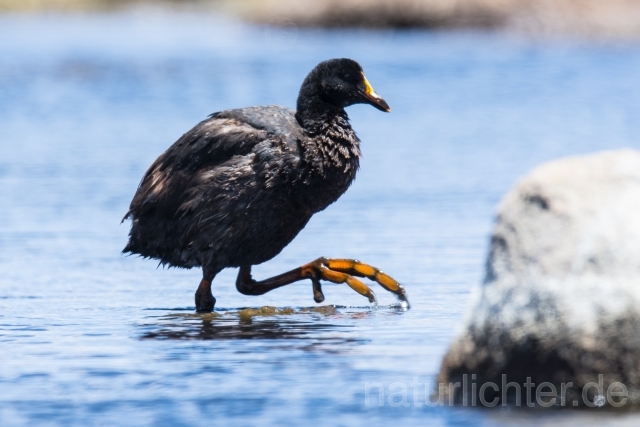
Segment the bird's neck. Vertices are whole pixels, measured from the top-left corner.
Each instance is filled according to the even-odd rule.
[[[348,117],[346,112],[343,107],[338,107],[323,100],[319,94],[312,88],[303,88],[301,91],[297,101],[297,107],[296,118],[300,125],[311,135],[315,135],[325,129],[327,125],[337,122],[348,123]]]
[[[335,172],[338,180],[348,182],[352,180],[359,165],[360,150],[359,141],[349,122],[348,116],[344,109],[325,102],[320,97],[310,93],[304,94],[301,90],[301,95],[298,100],[298,109],[296,113],[296,119],[310,138],[303,143],[304,157],[308,164],[321,175],[326,177]]]

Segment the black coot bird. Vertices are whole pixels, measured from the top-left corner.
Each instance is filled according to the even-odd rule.
[[[277,106],[260,106],[216,112],[185,134],[154,162],[144,176],[124,218],[133,220],[128,243],[123,251],[157,259],[164,265],[183,268],[202,267],[203,277],[195,295],[196,310],[200,312],[212,311],[216,301],[211,292],[211,283],[218,272],[227,267],[240,267],[236,283],[237,291],[247,295],[260,295],[279,287],[304,279],[312,281],[315,302],[324,301],[320,280],[346,284],[375,303],[375,296],[369,287],[353,276],[364,277],[374,280],[408,306],[404,289],[399,283],[378,269],[355,260],[321,258],[284,274],[262,281],[253,280],[250,266],[262,263],[276,256],[305,226],[312,216],[337,200],[354,180],[360,157],[359,140],[350,125],[344,108],[357,103],[367,103],[382,111],[389,112],[389,106],[370,86],[359,63],[349,59],[332,59],[318,64],[304,80],[297,101],[297,111]]]

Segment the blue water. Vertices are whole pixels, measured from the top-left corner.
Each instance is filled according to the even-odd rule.
[[[536,164],[558,157],[621,147],[640,147],[640,45],[587,44],[579,41],[528,41],[501,34],[287,30],[246,26],[214,16],[146,9],[102,15],[1,15],[0,24],[0,426],[104,426],[289,425],[348,426],[385,424],[450,426],[637,425],[639,416],[566,412],[547,413],[423,406],[424,384],[413,396],[413,381],[432,386],[446,348],[461,323],[473,287],[480,282],[496,204],[512,184]],[[213,284],[220,317],[193,315],[193,294],[201,276],[199,270],[158,270],[154,261],[121,256],[129,226],[119,223],[142,175],[151,162],[183,133],[214,110],[260,104],[294,106],[299,86],[306,73],[322,59],[346,56],[359,60],[374,88],[390,103],[392,114],[356,105],[348,110],[365,152],[356,182],[339,201],[318,215],[278,257],[253,269],[257,279],[277,274],[321,256],[355,257],[382,268],[405,284],[413,308],[406,313],[391,307],[393,297],[375,285],[381,306],[376,310],[346,286],[325,285],[326,304],[340,305],[336,314],[307,313],[240,320],[237,309],[268,305],[299,308],[314,306],[310,283],[298,283],[259,297],[242,296],[234,288],[236,270],[223,271]],[[367,384],[378,383],[385,394],[382,407],[375,394],[366,395]],[[389,395],[404,385],[409,390],[405,400]]]

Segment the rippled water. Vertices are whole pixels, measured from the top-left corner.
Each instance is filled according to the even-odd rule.
[[[394,421],[403,425],[637,425],[639,417],[558,412],[546,413],[419,406],[424,390],[413,396],[412,382],[433,383],[441,359],[462,318],[473,286],[480,282],[495,204],[514,181],[537,163],[561,156],[621,147],[640,147],[640,45],[588,45],[575,42],[527,42],[497,35],[407,32],[325,32],[251,28],[210,16],[145,10],[107,15],[0,15],[0,426],[218,425],[224,422],[234,425],[380,425]],[[356,182],[342,199],[317,216],[279,256],[253,270],[258,279],[283,272],[320,256],[356,257],[385,269],[405,285],[413,307],[408,313],[392,308],[393,297],[375,286],[382,306],[376,310],[345,286],[325,285],[326,304],[338,305],[336,313],[300,312],[279,316],[242,318],[237,313],[242,307],[314,307],[310,283],[298,283],[255,298],[235,292],[235,270],[224,271],[214,282],[218,316],[193,314],[193,296],[201,272],[157,269],[153,261],[121,256],[129,225],[119,223],[147,166],[185,131],[212,112],[225,108],[272,103],[293,107],[302,78],[320,60],[343,55],[359,60],[376,90],[391,104],[392,114],[356,105],[348,111],[363,142],[364,159]],[[375,381],[385,387],[384,405],[377,406],[377,395],[367,402],[364,388]],[[394,382],[408,386],[407,408],[388,396]]]

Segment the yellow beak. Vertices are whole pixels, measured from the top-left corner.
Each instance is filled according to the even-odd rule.
[[[363,73],[362,75],[364,80],[365,88],[364,96],[368,103],[380,110],[386,112],[390,112],[390,108],[384,99],[377,94]]]

